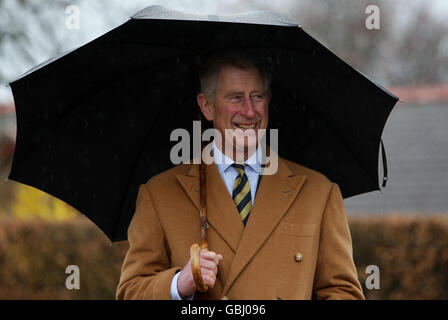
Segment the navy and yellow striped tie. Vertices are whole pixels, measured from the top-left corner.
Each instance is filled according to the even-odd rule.
[[[247,164],[238,164],[234,163],[232,165],[236,170],[239,174],[235,180],[233,187],[233,192],[232,197],[236,205],[244,225],[246,225],[247,220],[252,207],[250,186],[249,181],[244,168]]]

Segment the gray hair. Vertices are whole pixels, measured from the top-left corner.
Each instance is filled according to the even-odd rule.
[[[250,68],[254,68],[259,72],[263,79],[264,83],[264,88],[267,94],[270,94],[270,88],[271,76],[266,67],[257,59],[248,54],[237,51],[227,51],[227,52],[216,54],[208,58],[204,64],[203,64],[199,74],[201,91],[208,99],[214,103],[216,94],[218,90],[218,79],[219,73],[223,67],[230,66],[245,70]]]

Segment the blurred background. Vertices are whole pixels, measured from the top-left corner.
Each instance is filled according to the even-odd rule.
[[[327,0],[278,0],[274,2],[265,0],[238,1],[234,0],[210,1],[164,1],[72,0],[0,0],[0,299],[113,299],[120,274],[121,263],[127,248],[127,242],[110,243],[106,236],[87,219],[68,205],[36,189],[7,180],[14,151],[16,131],[15,107],[9,83],[34,66],[65,51],[78,47],[127,21],[130,16],[149,5],[160,4],[170,8],[193,13],[225,15],[263,9],[268,9],[287,16],[348,63],[401,98],[392,112],[383,133],[388,163],[389,179],[385,189],[345,200],[352,236],[355,260],[366,297],[370,299],[448,299],[448,0],[417,0],[412,2],[401,0]],[[67,265],[77,265],[80,270],[80,290],[68,290],[65,285]],[[368,289],[366,267],[375,264],[380,270],[380,289]],[[367,29],[366,21],[372,12],[365,13],[369,4],[379,8],[379,29]],[[79,25],[74,27],[66,22],[75,9],[79,14]],[[380,165],[379,176],[384,174]]]

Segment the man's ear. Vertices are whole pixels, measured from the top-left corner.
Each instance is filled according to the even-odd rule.
[[[214,107],[213,105],[207,97],[202,93],[199,93],[197,97],[197,102],[200,108],[202,113],[204,116],[208,121],[212,121],[214,117]]]

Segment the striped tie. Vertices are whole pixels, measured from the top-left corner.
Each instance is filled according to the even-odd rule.
[[[233,192],[232,196],[244,225],[246,225],[247,220],[252,207],[251,198],[250,186],[249,181],[245,172],[244,168],[247,164],[238,164],[234,163],[232,165],[236,170],[239,174],[235,180],[233,188]]]

